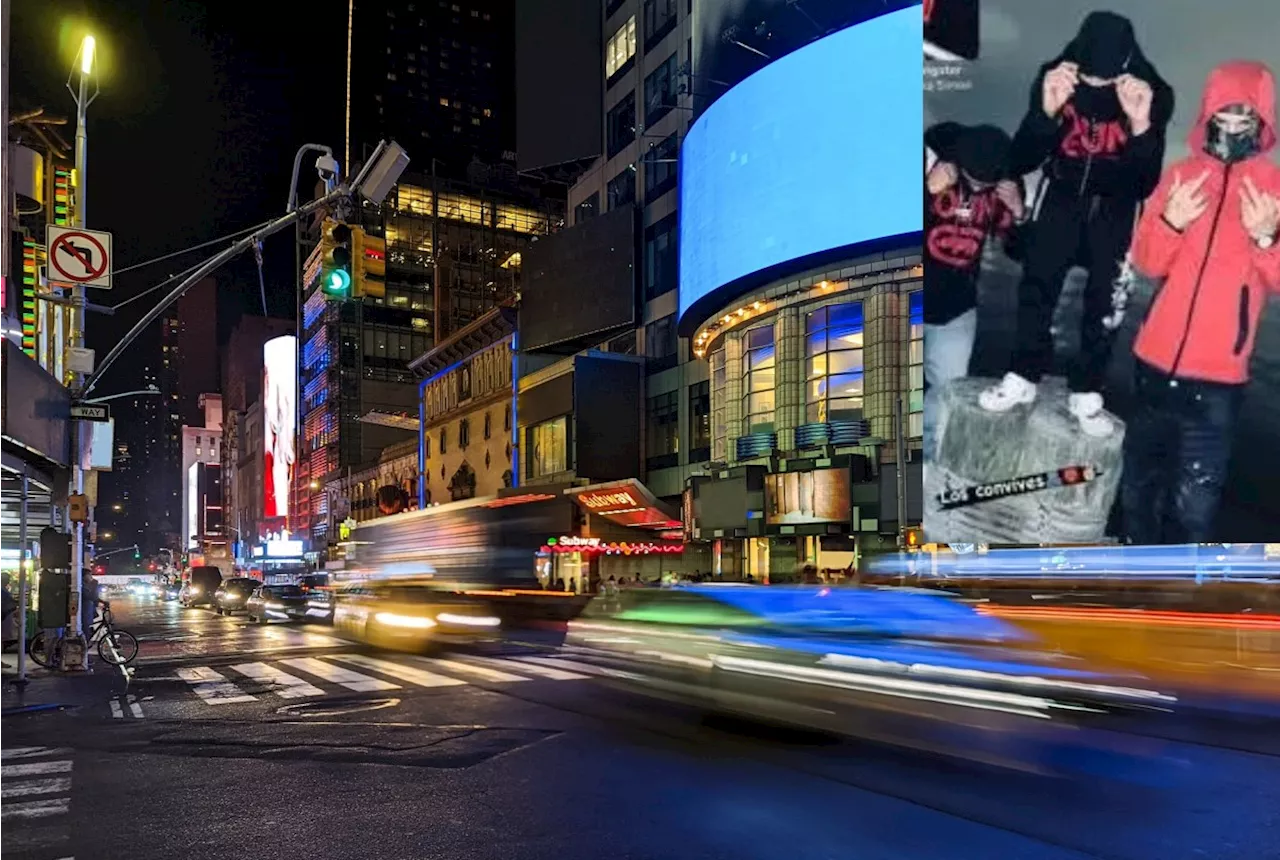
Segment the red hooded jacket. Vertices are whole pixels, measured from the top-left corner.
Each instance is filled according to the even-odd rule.
[[[1131,249],[1131,262],[1140,273],[1163,282],[1137,335],[1133,350],[1141,360],[1175,377],[1229,384],[1246,383],[1258,323],[1268,292],[1280,292],[1280,240],[1266,251],[1259,248],[1242,228],[1240,191],[1247,176],[1259,191],[1280,198],[1280,169],[1268,157],[1276,142],[1275,82],[1271,71],[1262,63],[1234,60],[1215,68],[1208,77],[1198,117],[1189,137],[1191,156],[1167,168],[1156,190],[1146,203]],[[1259,154],[1229,166],[1205,152],[1206,125],[1214,113],[1239,102],[1256,109],[1263,121]],[[1200,192],[1209,200],[1208,210],[1179,234],[1161,217],[1176,176],[1187,184],[1207,171],[1209,175]]]

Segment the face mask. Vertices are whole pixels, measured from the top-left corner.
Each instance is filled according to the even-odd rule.
[[[1256,127],[1240,132],[1225,132],[1216,120],[1210,120],[1207,126],[1205,151],[1227,164],[1237,163],[1255,155],[1260,151],[1259,133]]]
[[[1121,110],[1114,86],[1107,86],[1097,87],[1081,82],[1076,87],[1072,100],[1080,114],[1090,119],[1103,121],[1115,119],[1119,117]]]

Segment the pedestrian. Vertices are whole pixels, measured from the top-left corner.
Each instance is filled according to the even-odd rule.
[[[97,606],[99,602],[99,583],[93,576],[90,568],[84,568],[82,572],[82,579],[80,604],[82,631],[87,643],[89,639],[97,611]]]
[[[1104,411],[1103,386],[1121,305],[1116,291],[1140,206],[1157,187],[1164,155],[1166,127],[1173,113],[1174,93],[1140,49],[1131,21],[1112,12],[1089,12],[1078,33],[1059,56],[1043,65],[1031,89],[1029,108],[1013,140],[1010,158],[1012,170],[1020,176],[1043,170],[1027,231],[1023,277],[1019,287],[1016,345],[1009,368],[1000,383],[981,393],[978,403],[988,411],[1001,413],[1036,400],[1038,383],[1052,368],[1054,353],[1053,318],[1068,272],[1077,265],[1086,269],[1078,356],[1067,369],[1068,409],[1085,433],[1102,438],[1116,429]]]
[[[1126,536],[1136,544],[1210,542],[1229,463],[1237,415],[1248,380],[1260,319],[1270,293],[1280,292],[1280,170],[1268,156],[1277,142],[1274,75],[1261,62],[1231,61],[1216,67],[1207,78],[1198,117],[1189,135],[1190,156],[1168,167],[1140,222],[1131,253],[1134,270],[1161,283],[1134,341],[1134,408],[1125,435],[1121,500]]]
[[[11,578],[5,574],[3,589],[2,623],[3,631],[3,650],[7,650],[18,641],[20,628],[18,622],[18,602],[10,591]]]

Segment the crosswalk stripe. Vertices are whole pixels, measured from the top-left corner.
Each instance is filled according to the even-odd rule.
[[[0,809],[0,818],[6,819],[13,818],[39,818],[68,813],[69,807],[69,797],[43,800],[12,803],[4,804]]]
[[[465,685],[466,681],[434,673],[390,661],[378,659],[358,654],[337,654],[335,655],[325,655],[327,659],[351,663],[380,673],[424,687],[436,687]]]
[[[415,661],[427,663],[429,665],[444,667],[450,670],[473,675],[495,682],[507,682],[526,681],[531,679],[524,676],[514,674],[459,660],[439,658],[413,657]]]
[[[556,680],[577,680],[589,677],[588,675],[582,674],[564,669],[556,662],[549,660],[534,662],[530,659],[513,658],[509,660],[486,660],[485,662],[499,662],[505,665],[517,664],[520,670],[530,672],[541,677]]]
[[[9,782],[0,787],[0,797],[5,798],[44,794],[55,794],[69,791],[71,787],[71,777],[54,777],[45,779],[25,780],[16,784]]]
[[[68,759],[58,761],[23,764],[3,765],[0,769],[0,777],[7,779],[16,777],[37,776],[70,772],[72,768],[72,762]]]
[[[276,694],[283,698],[297,698],[324,695],[324,690],[299,677],[287,673],[273,666],[260,662],[231,665],[233,670],[254,680],[268,684]]]
[[[178,668],[177,675],[192,686],[193,691],[207,704],[214,705],[257,701],[255,696],[245,694],[242,690],[220,673],[208,667],[201,666],[189,668]]]
[[[399,685],[388,682],[327,663],[316,658],[309,657],[283,660],[278,662],[358,692],[362,692],[400,689]]]
[[[522,663],[560,667],[565,667],[581,673],[585,676],[595,676],[607,673],[607,670],[602,667],[579,661],[558,657],[536,656],[531,655],[511,658],[516,661]]]
[[[50,748],[36,746],[38,747],[15,747],[0,751],[0,760],[6,760],[21,758],[31,758],[55,755],[71,754],[69,748]]]
[[[113,699],[109,703],[113,718],[118,719],[122,719],[124,715],[121,703],[117,699]]]

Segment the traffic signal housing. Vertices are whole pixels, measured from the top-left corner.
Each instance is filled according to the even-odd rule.
[[[351,270],[353,231],[349,225],[333,219],[326,219],[323,224],[321,242],[323,249],[321,276],[321,288],[327,297],[333,299],[346,299],[352,297],[352,274]]]
[[[385,297],[385,266],[386,248],[384,239],[370,235],[360,227],[353,230],[352,255],[353,295],[358,298],[366,296],[381,298]]]
[[[904,530],[904,543],[906,548],[910,550],[917,550],[921,548],[922,544],[922,531],[920,527],[909,527]]]

